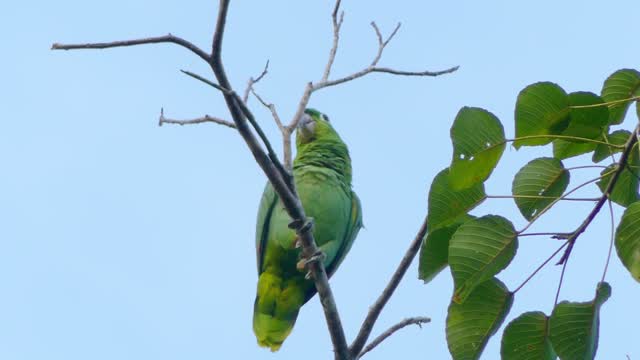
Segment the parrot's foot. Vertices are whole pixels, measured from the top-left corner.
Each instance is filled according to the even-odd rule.
[[[307,268],[309,264],[314,262],[323,261],[326,257],[326,255],[320,250],[318,250],[318,251],[308,258],[304,258],[299,260],[296,265],[296,267],[299,271],[303,271]],[[311,275],[309,271],[305,276],[306,279],[310,279]]]
[[[295,230],[299,234],[305,233],[306,232],[312,230],[314,224],[314,220],[312,217],[308,217],[305,222],[303,222],[299,220],[295,220],[291,221],[288,225],[289,228]]]

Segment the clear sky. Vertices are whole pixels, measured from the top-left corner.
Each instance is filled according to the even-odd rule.
[[[7,1],[0,16],[0,29],[4,36],[1,63],[0,194],[0,360],[143,359],[331,359],[330,341],[317,297],[304,306],[292,335],[276,355],[256,345],[251,325],[256,279],[254,240],[255,215],[265,179],[238,135],[232,130],[210,124],[184,127],[156,125],[161,106],[168,117],[189,118],[206,114],[229,117],[218,93],[177,71],[184,68],[212,77],[202,60],[177,46],[159,45],[103,51],[51,52],[52,42],[107,41],[175,33],[208,50],[218,4],[213,0],[181,2],[134,0],[97,1]],[[374,19],[386,34],[400,21],[404,24],[380,64],[406,70],[437,70],[460,64],[459,72],[438,78],[402,78],[378,74],[314,94],[310,104],[328,114],[352,152],[355,189],[362,199],[365,225],[345,262],[331,281],[349,340],[353,339],[368,308],[380,292],[417,231],[426,211],[428,183],[451,159],[449,128],[460,106],[479,106],[494,112],[504,123],[507,136],[512,137],[515,96],[527,84],[544,80],[556,81],[568,91],[600,91],[604,79],[617,68],[640,68],[637,26],[640,1],[399,1],[347,1],[341,46],[333,72],[340,77],[368,65],[376,50],[376,38],[368,23]],[[330,46],[332,1],[319,1],[235,1],[231,7],[223,57],[234,86],[239,89],[270,60],[270,73],[256,89],[290,119],[306,82],[319,79]],[[418,280],[415,262],[374,329],[374,335],[407,316],[430,316],[433,323],[400,331],[365,358],[369,359],[412,358],[448,359],[443,323],[453,284],[448,269],[427,286]],[[637,330],[640,288],[614,256],[607,279],[613,286],[613,297],[602,307],[599,359],[640,359]],[[608,214],[604,211],[579,241],[570,262],[560,298],[583,302],[592,298],[603,269],[610,236]],[[551,265],[516,295],[508,321],[526,310],[551,311],[560,269]],[[513,265],[498,276],[513,290],[558,244],[552,239],[524,237]],[[550,148],[514,150],[510,146],[487,186],[488,194],[509,195],[513,174],[533,156],[550,156]],[[538,231],[570,231],[578,225],[592,205],[571,203],[552,212],[534,227]],[[525,224],[511,200],[490,200],[473,212],[478,215],[493,213],[509,216],[518,228]],[[252,99],[250,105],[277,146],[277,132],[267,112]],[[491,339],[483,359],[498,358],[500,336]],[[571,175],[574,184],[591,176],[585,171]],[[587,163],[588,158],[566,161],[570,165]],[[595,186],[583,194],[596,194]]]

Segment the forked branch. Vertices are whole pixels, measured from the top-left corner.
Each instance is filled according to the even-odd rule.
[[[321,80],[317,83],[308,83],[305,88],[294,117],[288,125],[283,125],[273,104],[268,103],[255,92],[254,85],[268,73],[268,62],[263,71],[257,78],[250,78],[242,97],[235,92],[229,81],[221,59],[221,51],[230,0],[220,0],[217,20],[212,41],[210,54],[206,52],[187,40],[170,34],[162,36],[102,43],[68,44],[53,44],[52,50],[101,49],[163,43],[172,43],[187,49],[208,63],[216,77],[217,83],[188,71],[184,73],[217,89],[223,96],[233,122],[210,116],[186,120],[168,119],[161,110],[159,125],[170,124],[186,125],[210,122],[236,129],[245,141],[256,161],[270,181],[288,213],[293,220],[289,226],[298,234],[302,248],[302,256],[309,259],[318,252],[312,232],[312,224],[306,216],[289,173],[291,166],[291,137],[312,93],[323,88],[338,85],[364,76],[370,73],[377,72],[405,76],[436,76],[453,72],[459,68],[455,67],[440,71],[422,71],[412,72],[377,66],[385,48],[398,31],[399,24],[385,40],[376,24],[372,23],[378,42],[378,50],[370,65],[353,74],[333,80],[329,79],[339,45],[340,31],[344,18],[344,12],[340,11],[341,0],[337,0],[332,12],[333,34],[333,42]],[[362,350],[380,313],[397,287],[417,253],[427,229],[426,219],[421,228],[388,284],[369,312],[351,348],[347,346],[346,339],[324,266],[322,262],[309,262],[308,269],[314,282],[321,301],[337,359],[350,360],[369,351],[397,330],[410,324],[419,324],[429,321],[425,318],[408,319],[388,330],[372,342],[363,352]],[[284,148],[284,166],[280,162],[253,115],[246,105],[250,93],[254,94],[259,101],[270,110],[283,136]],[[261,141],[255,136],[254,131],[259,135]]]
[[[432,319],[425,317],[414,317],[412,318],[407,318],[394,325],[377,337],[361,351],[357,358],[360,358],[372,350],[381,343],[396,332],[401,329],[407,326],[412,325],[418,325],[421,329],[422,324],[429,323]]]

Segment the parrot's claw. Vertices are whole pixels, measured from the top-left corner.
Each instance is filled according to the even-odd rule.
[[[304,223],[302,221],[298,220],[294,220],[289,223],[288,226],[290,229],[297,230],[297,233],[300,234],[309,231],[313,228],[314,223],[314,219],[310,217],[308,217]]]
[[[300,271],[301,271],[305,270],[310,263],[314,262],[323,261],[326,257],[326,255],[320,250],[318,250],[318,251],[308,258],[304,258],[299,260],[296,265],[296,268]],[[308,272],[305,278],[307,278],[311,275]]]

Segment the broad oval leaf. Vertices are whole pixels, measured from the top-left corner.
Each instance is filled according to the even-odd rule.
[[[622,69],[615,72],[606,79],[603,85],[601,94],[603,99],[608,102],[624,100],[640,94],[640,72],[633,69]],[[609,111],[610,115],[609,120],[609,124],[619,124],[623,122],[625,116],[629,106],[632,101],[624,101],[616,104],[609,105]]]
[[[561,135],[592,139],[599,138],[608,124],[609,116],[608,106],[604,105],[604,100],[599,96],[590,92],[575,92],[568,95],[570,110],[570,114],[569,125]]]
[[[626,209],[616,230],[615,239],[615,244],[618,256],[624,265],[636,281],[640,282],[640,202],[635,202]]]
[[[568,186],[570,178],[570,174],[564,167],[560,160],[553,158],[539,158],[533,160],[520,169],[514,178],[512,186],[512,192],[516,204],[522,214],[527,220],[531,220],[536,214],[562,195]]]
[[[577,156],[588,153],[593,151],[597,148],[598,144],[591,142],[574,142],[561,139],[553,140],[553,155],[555,158],[563,160],[572,157]]]
[[[474,185],[466,189],[460,190],[454,190],[450,184],[449,169],[445,169],[436,175],[433,181],[429,192],[428,203],[428,220],[430,232],[437,228],[453,224],[459,218],[480,204],[486,197],[484,189],[484,184],[480,183]]]
[[[449,262],[454,279],[454,290],[453,302],[463,303],[476,287],[501,271],[509,264],[515,255],[518,244],[516,231],[510,221],[497,215],[488,215],[465,222],[459,227],[450,240],[449,249]]]
[[[495,115],[481,108],[463,107],[457,115],[451,129],[451,137],[453,145],[453,156],[449,176],[452,189],[464,189],[483,182],[488,178],[498,162],[506,146],[503,126]]]
[[[493,277],[479,285],[472,293],[464,304],[459,304],[453,301],[449,305],[446,323],[446,334],[449,351],[454,360],[474,360],[479,358],[489,339],[498,329],[503,322],[511,307],[513,300],[513,296],[502,282]]]
[[[549,143],[554,139],[541,136],[546,135],[559,135],[566,129],[569,123],[569,97],[563,89],[556,84],[548,82],[540,82],[528,86],[520,92],[516,103],[515,116],[516,138],[531,137],[536,138],[521,139],[514,142],[516,149],[522,146],[527,146],[544,145]]]
[[[580,138],[601,140],[608,124],[609,115],[609,111],[602,98],[597,95],[590,92],[575,92],[568,95],[570,107],[569,125],[561,135]],[[575,139],[558,139],[553,141],[553,153],[555,158],[564,159],[580,155],[594,151],[598,144],[594,142],[582,141]]]
[[[605,159],[614,153],[621,152],[622,148],[618,147],[614,147],[603,144],[598,144],[594,152],[592,159],[593,162],[597,163]],[[606,139],[603,140],[613,145],[621,146],[625,144],[631,135],[630,131],[624,130],[617,130],[606,136]]]
[[[640,184],[640,163],[637,149],[632,149],[630,156],[628,158],[628,164],[621,172],[613,188],[609,197],[612,201],[624,207],[628,206],[634,202],[640,200],[640,194],[637,192]],[[613,172],[617,169],[617,165],[613,164],[601,171],[602,179],[597,182],[597,185],[604,194],[612,177]]]
[[[448,250],[451,237],[459,227],[465,222],[475,218],[465,214],[457,220],[454,224],[429,231],[424,240],[421,248],[419,264],[419,278],[426,283],[433,279],[436,275],[446,267],[448,263]]]
[[[556,305],[550,318],[550,332],[549,336],[554,349],[561,359],[594,359],[596,354],[598,344],[599,322],[599,314],[601,305],[610,297],[611,291],[610,284],[603,282],[598,284],[594,300],[587,302],[572,302],[564,301]]]
[[[502,360],[551,360],[556,359],[556,355],[554,351],[548,336],[548,326],[549,318],[542,312],[537,311],[524,313],[509,323],[504,331],[501,344],[501,356]]]

